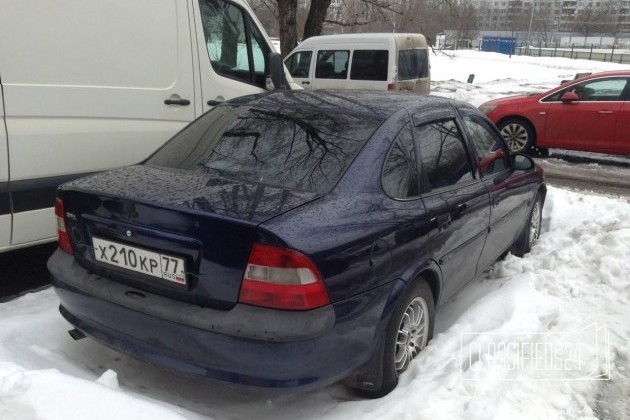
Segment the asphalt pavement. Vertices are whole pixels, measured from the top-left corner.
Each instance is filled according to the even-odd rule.
[[[27,292],[48,286],[50,282],[46,266],[47,258],[55,251],[57,244],[52,243],[3,253],[0,253],[0,301],[8,300]]]
[[[589,154],[574,154],[570,152],[560,152],[554,151],[549,158],[534,159],[543,168],[548,185],[563,186],[593,192],[630,196],[630,157]]]

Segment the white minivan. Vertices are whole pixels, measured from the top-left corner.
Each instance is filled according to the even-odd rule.
[[[56,237],[52,206],[58,184],[83,175],[141,161],[184,126],[218,102],[292,82],[264,30],[245,0],[0,0],[0,251],[51,241]]]
[[[358,90],[413,91],[419,93],[428,94],[430,90],[430,69],[427,43],[424,35],[411,33],[363,33],[320,36],[308,38],[298,45],[288,56],[284,62],[295,82],[306,89],[347,89]]]

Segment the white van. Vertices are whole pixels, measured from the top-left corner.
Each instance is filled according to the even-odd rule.
[[[405,90],[428,94],[430,90],[430,70],[427,43],[424,35],[408,33],[364,33],[321,36],[308,38],[296,47],[285,60],[285,64],[296,83],[306,89],[335,89],[399,91]]]
[[[53,207],[56,188],[61,183],[86,174],[141,161],[185,125],[220,101],[247,94],[258,93],[275,84],[292,83],[288,74],[284,75],[281,57],[275,54],[270,40],[245,0],[0,0],[0,251],[51,241],[56,237]]]

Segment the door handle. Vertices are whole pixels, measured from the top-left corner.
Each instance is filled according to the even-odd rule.
[[[597,112],[600,114],[613,114],[613,111],[607,110],[601,110]]]
[[[301,83],[305,85],[309,85],[310,83],[310,81],[302,81]]]
[[[185,106],[190,105],[190,101],[186,99],[167,99],[163,102],[167,105],[178,105]]]
[[[215,100],[208,100],[207,103],[207,105],[211,106],[215,106],[221,104],[222,102],[223,101]]]
[[[444,214],[432,217],[430,221],[433,227],[438,229],[438,232],[442,232],[450,226],[452,222],[451,215],[448,213]]]

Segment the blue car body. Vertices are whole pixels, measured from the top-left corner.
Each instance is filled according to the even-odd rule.
[[[60,313],[80,331],[110,347],[179,372],[245,385],[279,387],[322,385],[342,379],[365,390],[378,385],[382,375],[377,361],[392,314],[409,283],[421,276],[429,285],[437,307],[512,247],[524,230],[535,198],[546,194],[541,170],[534,166],[518,170],[505,148],[488,154],[500,158],[500,166],[489,175],[480,148],[473,143],[469,121],[483,125],[485,120],[472,106],[442,98],[373,93],[279,92],[237,99],[217,107],[187,127],[142,164],[107,172],[62,185],[57,195],[64,205],[62,215],[73,254],[58,249],[47,263],[60,301]],[[303,311],[262,306],[241,301],[244,274],[255,243],[300,252],[314,264],[325,285],[326,303]],[[408,163],[415,178],[404,186],[410,197],[393,197],[401,188],[386,183],[386,166],[401,131],[419,148],[430,124],[436,130],[456,130],[466,153],[466,169],[445,165],[453,174],[432,181],[420,158]],[[178,257],[187,266],[183,283],[169,281],[103,262],[104,255],[94,238]],[[275,156],[296,145],[278,138],[279,134],[299,131],[307,151],[285,174],[261,174],[252,169],[274,160],[264,168],[284,165],[292,155]],[[499,133],[491,126],[489,131],[501,146]],[[283,144],[282,151],[272,149],[275,141]],[[276,123],[270,135],[259,134]],[[206,140],[215,131],[220,139]],[[244,141],[248,147],[236,152]]]

